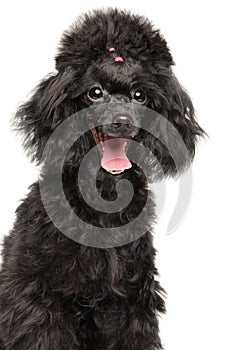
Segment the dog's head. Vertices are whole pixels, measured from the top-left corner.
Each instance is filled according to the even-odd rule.
[[[57,73],[50,75],[42,80],[29,101],[21,106],[16,115],[17,126],[24,131],[25,137],[24,146],[35,161],[41,162],[43,151],[48,140],[54,131],[61,123],[72,115],[91,106],[103,112],[96,112],[98,117],[93,120],[93,115],[82,122],[89,124],[89,131],[82,135],[72,147],[72,152],[68,162],[71,167],[76,165],[88,150],[97,144],[99,151],[102,168],[111,173],[116,174],[133,170],[129,155],[136,151],[131,148],[132,140],[150,150],[153,157],[145,156],[142,148],[140,152],[141,162],[145,167],[148,163],[151,170],[159,163],[164,175],[174,175],[185,169],[190,163],[194,155],[197,138],[204,133],[195,119],[193,105],[188,95],[181,86],[172,72],[173,59],[165,41],[158,30],[155,30],[147,19],[117,10],[108,10],[107,12],[97,11],[80,19],[63,35],[56,59],[56,65]],[[62,149],[64,142],[59,142],[57,147]],[[148,110],[154,111],[153,117],[149,116]]]

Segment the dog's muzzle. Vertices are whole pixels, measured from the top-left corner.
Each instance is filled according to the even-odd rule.
[[[101,127],[95,127],[91,124],[91,129],[97,145],[101,158],[101,165],[104,169],[112,174],[119,174],[132,167],[132,165],[127,156],[127,153],[131,138],[135,136],[135,128],[132,121],[131,117],[127,115],[117,115],[113,120],[111,124],[106,124]]]

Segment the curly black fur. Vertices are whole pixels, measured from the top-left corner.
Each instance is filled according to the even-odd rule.
[[[153,197],[148,188],[143,171],[136,164],[122,175],[114,176],[100,168],[97,178],[97,187],[103,198],[110,202],[116,198],[116,184],[119,178],[129,179],[135,188],[132,202],[119,213],[107,214],[103,212],[93,212],[83,199],[76,184],[77,171],[83,156],[96,144],[90,131],[80,137],[70,150],[63,168],[63,184],[66,197],[76,214],[86,221],[101,227],[121,226],[136,217],[142,210],[147,198],[149,202],[142,225],[146,233],[130,243],[112,248],[95,248],[77,243],[62,234],[53,224],[47,214],[42,202],[38,182],[32,185],[29,193],[17,210],[16,222],[10,235],[5,237],[3,251],[3,262],[0,275],[0,349],[9,350],[98,350],[162,350],[158,327],[158,314],[165,311],[162,289],[156,279],[157,271],[154,265],[155,252],[150,231],[155,219]],[[204,133],[195,120],[192,102],[175,77],[172,71],[173,60],[165,40],[146,18],[111,9],[105,12],[99,11],[83,16],[63,35],[56,59],[57,72],[48,76],[40,82],[29,101],[23,104],[16,113],[15,120],[18,129],[24,133],[24,146],[29,155],[40,164],[46,142],[57,126],[74,113],[90,106],[87,93],[90,87],[98,83],[106,92],[102,102],[131,101],[130,92],[135,86],[143,87],[148,97],[146,106],[161,114],[174,125],[183,139],[188,151],[188,157],[181,158],[178,167],[167,148],[159,140],[140,128],[135,138],[151,150],[160,163],[164,175],[175,175],[187,168],[193,158],[197,137]],[[41,180],[48,189],[52,202],[53,197],[49,190],[56,181],[58,159],[54,159],[50,166],[41,168]],[[113,46],[117,48],[117,53],[125,59],[124,65],[114,65],[107,49]],[[82,232],[83,243],[90,232]],[[180,155],[178,146],[173,144],[174,152]],[[64,143],[60,142],[57,146],[61,151]],[[71,227],[78,232],[81,227]]]

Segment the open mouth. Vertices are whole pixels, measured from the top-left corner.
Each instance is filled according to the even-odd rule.
[[[91,125],[91,130],[93,134],[95,140],[101,157],[101,166],[107,171],[112,174],[119,174],[132,167],[131,163],[127,157],[127,153],[130,141],[132,141],[128,138],[120,137],[115,137],[102,134],[98,129]]]

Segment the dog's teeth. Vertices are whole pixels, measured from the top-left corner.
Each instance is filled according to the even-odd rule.
[[[103,141],[100,141],[101,147],[102,145],[102,149],[104,152],[104,145]]]
[[[123,145],[123,151],[125,151],[126,150],[127,142],[126,140]]]
[[[125,171],[123,170],[109,170],[108,172],[112,174],[119,174]]]

